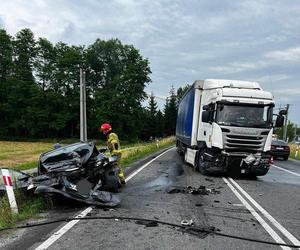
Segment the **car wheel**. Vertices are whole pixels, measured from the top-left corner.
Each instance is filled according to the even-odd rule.
[[[114,169],[110,170],[105,173],[105,189],[112,192],[117,193],[119,192],[120,184],[119,178],[118,175],[118,171]]]
[[[282,160],[287,161],[289,157],[287,156],[286,156],[282,158],[284,159]]]

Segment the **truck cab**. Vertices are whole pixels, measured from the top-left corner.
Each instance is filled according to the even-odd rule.
[[[203,173],[242,173],[256,175],[263,175],[268,172],[271,157],[270,153],[273,130],[273,112],[274,102],[273,95],[269,92],[263,90],[258,83],[254,82],[229,80],[209,79],[195,81],[180,102],[178,115],[176,132],[178,152],[184,155],[185,161],[193,165],[196,170],[200,170]],[[282,125],[283,119],[279,117],[276,125]]]

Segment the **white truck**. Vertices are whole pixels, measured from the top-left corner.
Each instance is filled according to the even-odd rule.
[[[213,173],[246,174],[257,176],[264,175],[268,172],[271,162],[271,157],[270,153],[273,130],[273,114],[274,100],[272,94],[263,90],[258,83],[245,81],[211,79],[195,81],[182,98],[179,105],[176,130],[176,144],[178,153],[184,156],[184,160],[202,173],[207,174]],[[283,125],[284,117],[281,112],[277,117],[275,127],[280,127]]]

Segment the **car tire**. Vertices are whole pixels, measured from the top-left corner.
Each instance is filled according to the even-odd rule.
[[[105,189],[114,193],[118,193],[119,191],[120,185],[121,187],[118,175],[118,173],[117,169],[112,169],[108,171],[106,171],[105,176]]]
[[[287,156],[286,156],[282,158],[284,159],[282,160],[287,161],[289,157]]]

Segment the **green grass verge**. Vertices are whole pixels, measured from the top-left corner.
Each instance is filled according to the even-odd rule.
[[[31,161],[33,162],[29,162],[21,164],[14,168],[14,169],[21,170],[21,171],[24,170],[32,169],[37,167],[38,165],[39,164],[35,161]]]
[[[33,217],[43,209],[45,208],[44,202],[42,198],[40,197],[29,197],[25,195],[21,192],[15,192],[19,212],[20,213],[16,214],[11,213],[11,211],[8,200],[6,196],[0,199],[0,229],[1,229],[13,226],[18,222]]]
[[[300,160],[300,147],[298,147],[298,146],[294,144],[290,144],[289,147],[290,145],[290,158],[297,159],[295,160]],[[295,156],[297,149],[298,151],[298,152],[297,156]]]
[[[175,137],[169,137],[164,139],[163,139],[158,143],[158,147],[156,142],[144,144],[137,148],[133,149],[124,150],[122,153],[122,157],[120,163],[120,164],[123,168],[128,166],[134,162],[143,158],[162,149],[167,148],[175,144]]]

